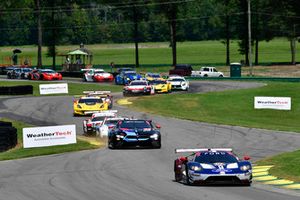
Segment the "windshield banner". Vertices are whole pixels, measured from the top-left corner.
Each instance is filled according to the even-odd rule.
[[[27,128],[23,128],[23,144],[24,148],[40,147],[51,146],[60,145],[71,144],[76,143],[76,126],[74,125],[64,125],[60,126],[53,126],[41,127]]]
[[[255,97],[254,102],[254,108],[257,109],[268,109],[285,110],[291,110],[291,98],[289,97]]]

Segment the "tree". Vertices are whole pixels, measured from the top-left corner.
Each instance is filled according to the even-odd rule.
[[[168,20],[169,27],[170,31],[170,45],[172,49],[172,64],[174,67],[177,63],[177,46],[176,48],[177,40],[176,33],[177,13],[178,9],[177,4],[176,2],[171,2],[167,0],[160,0],[161,4],[159,4],[159,8],[160,12],[164,14]]]
[[[39,69],[42,65],[42,24],[41,13],[40,0],[35,0],[35,10],[37,17],[37,22],[38,38],[38,43],[37,41],[38,49],[38,53],[37,66]]]

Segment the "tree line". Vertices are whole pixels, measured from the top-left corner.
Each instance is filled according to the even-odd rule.
[[[42,66],[41,53],[41,45],[48,46],[48,55],[53,57],[53,65],[55,66],[56,45],[76,44],[119,43],[135,43],[136,51],[136,63],[138,67],[138,43],[143,42],[152,42],[169,41],[172,49],[173,65],[176,65],[176,42],[183,41],[220,40],[226,49],[226,64],[230,64],[230,46],[231,40],[239,40],[239,52],[245,56],[245,63],[249,64],[249,48],[248,9],[249,3],[251,8],[251,49],[253,49],[255,65],[259,63],[259,41],[271,41],[275,37],[285,37],[290,41],[291,57],[291,63],[295,65],[296,44],[299,38],[300,30],[300,1],[296,0],[177,0],[73,0],[66,1],[59,0],[8,0],[0,2],[0,45],[25,45],[38,44],[38,66]]]

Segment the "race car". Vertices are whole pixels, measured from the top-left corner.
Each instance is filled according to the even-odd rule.
[[[83,94],[86,94],[84,95],[90,97],[94,96],[101,97],[103,101],[107,102],[108,104],[108,109],[112,109],[113,103],[113,96],[112,96],[110,91],[83,91]]]
[[[171,83],[168,82],[164,80],[159,79],[156,79],[149,81],[149,84],[153,86],[155,91],[155,93],[166,93],[171,92],[172,88],[172,87]]]
[[[91,69],[85,70],[87,69],[82,69],[82,71],[86,71],[83,76],[83,80],[89,82],[110,82],[114,80],[113,74],[105,72],[103,69]]]
[[[145,75],[145,79],[149,81],[160,79],[158,80],[164,80],[160,74],[158,73],[146,73]]]
[[[174,163],[175,181],[184,183],[188,185],[199,184],[225,184],[223,183],[240,184],[250,186],[252,182],[252,164],[247,160],[251,159],[247,156],[245,156],[243,161],[240,161],[238,157],[234,154],[230,148],[219,148],[209,149],[203,148],[205,149],[175,149],[175,153],[189,153],[191,154],[185,157],[180,157],[175,160]]]
[[[118,122],[122,120],[128,119],[130,118],[122,117],[114,116],[116,117],[106,117],[102,123],[100,124],[102,125],[97,125],[96,128],[96,135],[101,137],[102,138],[104,136],[108,136],[109,131],[113,129],[117,124]]]
[[[12,68],[8,70],[7,73],[7,78],[10,79],[24,79],[28,78],[28,74],[33,70],[30,68]]]
[[[86,115],[90,115],[94,113],[97,113],[101,111],[108,110],[109,108],[109,103],[106,98],[100,97],[102,96],[92,95],[83,95],[85,96],[81,96],[77,99],[75,98],[73,102],[73,116],[77,116],[79,115],[83,116]]]
[[[115,117],[117,113],[117,110],[108,110],[106,111],[102,111],[98,113],[95,113],[91,116],[92,117],[83,121],[83,131],[85,134],[89,134],[97,132],[96,131],[96,127],[102,125],[103,121],[107,118],[107,119],[111,117]]]
[[[134,80],[138,80],[142,79],[142,77],[139,73],[138,75],[137,72],[133,71],[121,71],[121,73],[116,76],[115,79],[115,83],[118,85],[124,85],[128,84],[132,81]]]
[[[62,80],[62,75],[59,73],[58,73],[51,69],[38,69],[31,71],[28,75],[28,79],[31,80],[49,80],[47,81],[54,80]]]
[[[133,80],[135,81],[131,81],[128,85],[124,86],[123,91],[123,95],[125,96],[141,94],[144,94],[151,95],[149,94],[154,93],[154,88],[147,82],[149,81],[141,80]]]
[[[167,80],[170,84],[171,82],[172,90],[183,90],[187,91],[189,88],[189,81],[187,81],[184,77],[180,76],[170,76]]]
[[[129,119],[127,120],[123,120],[118,122],[115,128],[108,132],[108,147],[112,149],[116,148],[131,147],[140,147],[145,146],[143,147],[149,146],[155,148],[161,148],[161,143],[160,124],[153,125],[155,124],[150,120],[136,119]]]

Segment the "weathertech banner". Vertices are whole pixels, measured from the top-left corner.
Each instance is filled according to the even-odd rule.
[[[23,128],[23,144],[24,148],[40,147],[51,146],[60,145],[71,144],[76,143],[76,126],[74,125],[64,125],[60,126],[53,126],[41,127],[27,128]]]
[[[39,85],[40,93],[41,95],[48,94],[53,94],[68,93],[68,84],[66,83],[63,83],[59,84],[41,84]]]
[[[268,109],[285,110],[291,110],[291,98],[289,97],[255,97],[254,104],[255,109]]]

